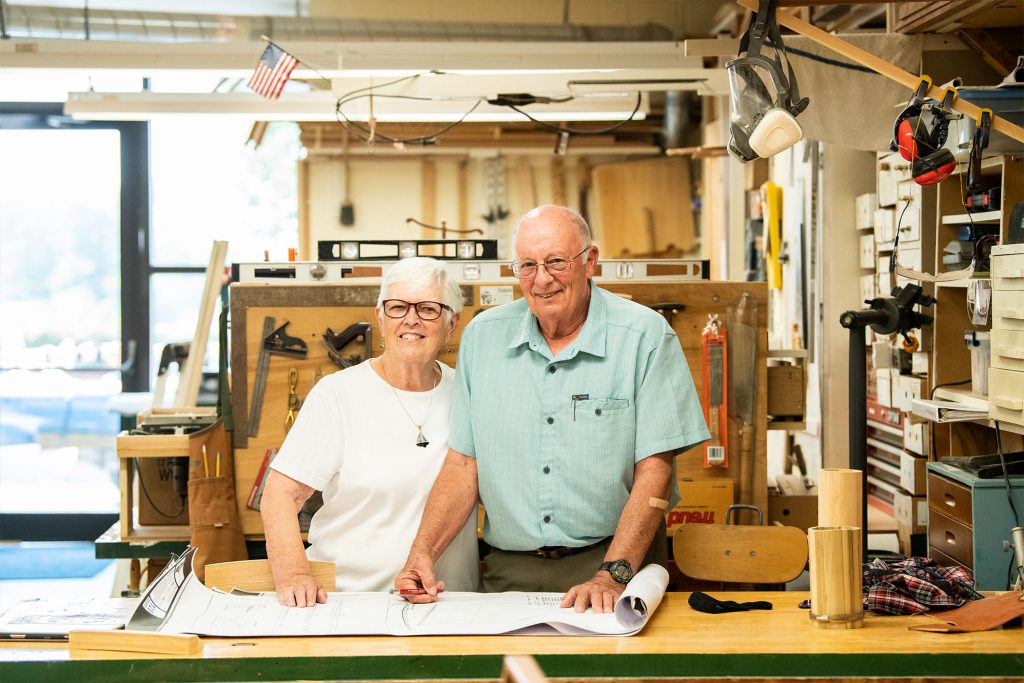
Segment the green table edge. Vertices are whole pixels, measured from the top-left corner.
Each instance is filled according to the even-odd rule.
[[[952,653],[750,654],[688,654],[600,654],[534,655],[538,663],[548,677],[606,678],[611,677],[910,677],[1024,677],[1024,653]],[[8,660],[0,663],[4,680],[64,683],[74,681],[147,680],[172,682],[201,681],[239,681],[461,679],[496,678],[501,674],[502,654],[486,655],[413,655],[391,656],[176,659],[79,660],[18,662]]]

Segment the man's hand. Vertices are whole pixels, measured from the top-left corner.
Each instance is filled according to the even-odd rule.
[[[430,603],[436,601],[438,592],[444,588],[444,582],[436,580],[433,563],[427,554],[420,554],[413,551],[410,555],[405,566],[396,578],[394,586],[398,590],[412,590],[421,589],[427,591],[420,595],[407,595],[402,597],[412,603]]]
[[[280,604],[287,607],[311,607],[318,603],[322,604],[327,602],[327,592],[322,586],[318,584],[310,574],[297,574],[280,581],[276,588],[277,597]]]
[[[586,582],[573,587],[567,591],[562,600],[560,607],[566,608],[574,606],[576,612],[584,612],[590,605],[595,613],[611,613],[617,600],[624,590],[626,586],[615,581],[607,572],[602,570],[597,573],[593,578]]]

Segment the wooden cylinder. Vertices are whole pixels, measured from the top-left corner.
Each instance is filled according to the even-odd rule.
[[[859,628],[863,626],[862,571],[862,544],[860,527],[812,527],[808,531],[811,604],[810,617],[816,626],[824,628]]]
[[[818,500],[818,525],[822,527],[853,527],[860,528],[862,524],[863,497],[862,492],[862,471],[853,469],[821,469],[819,473]]]

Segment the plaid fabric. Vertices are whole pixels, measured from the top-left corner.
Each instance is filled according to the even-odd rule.
[[[904,561],[888,564],[878,558],[863,567],[863,587],[864,609],[880,614],[899,615],[923,613],[933,608],[950,608],[962,606],[965,602],[983,598],[973,587],[974,582],[971,571],[963,567],[941,567],[928,558],[912,557]]]

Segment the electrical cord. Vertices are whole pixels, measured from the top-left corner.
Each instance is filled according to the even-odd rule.
[[[537,119],[516,105],[509,103],[500,103],[521,114],[531,121],[549,130],[561,133],[579,135],[591,135],[604,134],[616,131],[624,126],[631,121],[641,106],[642,102],[642,93],[638,91],[636,103],[634,108],[628,117],[610,126],[599,129],[580,129],[557,125]]]
[[[384,134],[347,117],[342,108],[346,104],[354,100],[369,97],[377,97],[395,99],[405,99],[423,101],[434,101],[430,98],[404,95],[390,95],[371,92],[352,96],[347,95],[339,99],[336,105],[336,115],[338,122],[362,133],[363,137],[355,136],[362,142],[369,142],[373,139],[379,139],[394,144],[420,144],[425,145],[434,144],[437,138],[465,121],[468,116],[479,107],[484,99],[478,98],[472,105],[459,119],[428,134],[401,138]]]
[[[169,519],[173,519],[179,516],[186,508],[185,498],[179,496],[179,506],[176,512],[169,513],[161,509],[155,502],[149,494],[142,475],[141,470],[138,470],[138,478],[140,487],[146,499],[154,510],[160,515]]]

